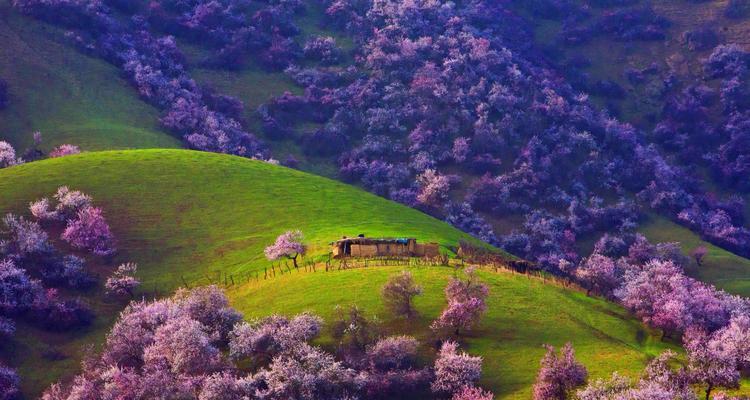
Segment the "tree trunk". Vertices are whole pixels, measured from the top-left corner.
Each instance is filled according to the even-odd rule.
[[[297,261],[298,254],[293,257],[288,257],[291,259],[292,259],[294,266],[297,270],[298,266]]]
[[[713,384],[712,383],[708,383],[708,387],[707,385],[705,400],[709,400],[710,398],[710,394],[713,388]]]

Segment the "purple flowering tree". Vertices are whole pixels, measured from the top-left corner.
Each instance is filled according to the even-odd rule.
[[[609,297],[612,293],[620,284],[621,276],[622,272],[615,261],[608,257],[598,254],[593,254],[584,260],[575,271],[574,275],[583,285],[587,290],[587,294],[593,292],[603,296]]]
[[[452,395],[460,391],[467,386],[474,386],[481,376],[482,358],[471,356],[464,352],[458,353],[458,343],[451,341],[445,341],[439,352],[434,368],[435,377],[432,383],[431,388],[433,392]]]
[[[395,315],[409,317],[413,316],[414,312],[412,302],[414,297],[422,293],[422,287],[416,284],[410,272],[404,271],[401,273],[391,277],[381,289],[382,298],[386,305]]]
[[[568,394],[575,388],[584,384],[587,378],[587,371],[585,367],[575,359],[574,351],[571,344],[567,343],[561,350],[559,356],[553,346],[546,346],[547,351],[541,362],[541,366],[533,390],[533,400],[564,400],[568,398]]]
[[[0,168],[3,168],[15,165],[19,163],[19,159],[16,157],[16,153],[14,148],[9,143],[4,141],[0,141]]]
[[[107,223],[101,208],[95,207],[87,207],[78,211],[76,218],[68,221],[67,226],[63,232],[61,238],[76,248],[88,250],[97,255],[104,256],[110,255],[115,252],[114,243],[114,238]]]
[[[140,285],[140,281],[134,276],[137,270],[137,265],[134,263],[124,263],[119,266],[107,280],[105,283],[105,288],[107,293],[121,296],[132,296],[135,289]]]
[[[449,330],[454,334],[458,336],[463,331],[470,329],[480,321],[487,308],[486,301],[489,294],[489,289],[487,285],[479,281],[476,275],[476,271],[473,267],[469,267],[465,271],[466,278],[465,281],[454,276],[445,288],[445,294],[448,304],[439,317],[431,325],[431,329],[437,332],[445,330]]]
[[[280,235],[273,244],[265,248],[264,252],[266,257],[270,260],[277,260],[284,258],[292,260],[296,269],[298,267],[297,260],[298,256],[306,254],[307,247],[303,242],[304,239],[301,231],[297,230],[295,231],[288,231]]]
[[[81,153],[81,150],[78,146],[70,144],[63,144],[50,151],[49,156],[51,158],[57,158]]]
[[[0,364],[0,400],[15,400],[20,399],[20,379],[15,370]]]
[[[683,337],[683,342],[688,355],[688,362],[687,373],[692,383],[706,386],[705,396],[706,400],[710,399],[710,395],[714,388],[722,387],[731,389],[739,387],[740,379],[740,374],[737,363],[731,351],[726,351],[722,344],[711,340],[709,334],[699,328],[690,328]]]
[[[691,251],[690,254],[693,258],[698,266],[701,266],[704,259],[708,252],[708,250],[705,246],[701,245]]]

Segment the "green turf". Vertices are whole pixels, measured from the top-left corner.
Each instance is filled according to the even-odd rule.
[[[544,283],[518,274],[483,272],[479,275],[490,287],[489,311],[479,328],[462,339],[462,346],[470,353],[484,357],[482,385],[493,390],[499,399],[529,399],[539,361],[544,353],[543,344],[562,345],[568,341],[572,342],[579,358],[588,368],[592,378],[607,377],[615,370],[634,377],[641,370],[649,358],[664,350],[665,346],[654,333],[646,330],[620,307],[605,301],[588,297],[582,293]],[[424,287],[424,294],[414,302],[420,317],[410,322],[392,318],[382,305],[379,290],[388,277],[401,271],[405,267],[372,267],[343,271],[289,274],[266,281],[252,282],[229,292],[233,305],[248,317],[278,312],[290,315],[304,311],[313,311],[331,322],[335,306],[356,304],[382,321],[386,332],[392,334],[408,333],[427,343],[433,343],[428,327],[445,303],[442,290],[454,270],[444,267],[410,267],[416,281]],[[325,329],[320,343],[326,347],[333,340]]]
[[[60,184],[83,190],[93,196],[97,205],[103,206],[117,238],[120,253],[109,265],[130,260],[137,262],[145,290],[167,294],[185,282],[204,285],[220,271],[235,273],[256,271],[268,265],[261,250],[286,229],[302,229],[311,245],[311,258],[328,252],[327,243],[344,235],[414,236],[423,241],[436,241],[445,246],[455,246],[459,240],[468,236],[445,224],[420,212],[334,181],[266,163],[231,156],[182,150],[142,150],[92,153],[37,162],[0,170],[0,213],[13,212],[26,213],[27,202],[51,194]],[[24,390],[33,394],[59,377],[73,374],[81,354],[80,345],[100,342],[120,305],[101,302],[99,292],[87,295],[101,317],[94,328],[74,335],[46,334],[23,324],[14,344],[15,354],[7,346],[0,348],[25,377]],[[40,354],[49,343],[71,357],[61,361],[43,361]],[[106,275],[110,268],[94,263],[100,274]]]
[[[140,100],[135,90],[122,78],[117,68],[99,59],[83,55],[66,40],[62,30],[20,15],[12,9],[7,0],[0,0],[0,77],[9,82],[10,107],[0,112],[0,140],[7,140],[21,149],[28,147],[32,142],[31,133],[39,129],[45,137],[44,150],[62,143],[75,144],[86,150],[169,147],[180,147],[180,140],[158,130],[158,111]]]
[[[662,217],[650,215],[648,222],[641,227],[641,232],[654,242],[660,242],[679,241],[686,255],[701,244],[707,248],[708,252],[700,267],[692,260],[687,272],[696,278],[714,285],[731,293],[750,297],[750,260],[713,245],[702,240],[698,235],[686,228]]]
[[[62,184],[90,193],[105,209],[119,243],[122,255],[118,259],[139,262],[143,279],[167,292],[180,285],[183,277],[187,282],[202,281],[206,272],[221,270],[227,272],[254,271],[267,265],[261,250],[279,234],[288,229],[301,229],[309,241],[312,254],[328,254],[329,242],[342,236],[363,233],[369,236],[413,236],[422,241],[437,241],[444,247],[455,246],[459,240],[468,236],[446,224],[422,213],[344,184],[298,171],[238,157],[183,150],[136,150],[92,153],[32,163],[0,171],[0,210],[22,211],[28,202],[52,192]]]
[[[168,294],[184,280],[192,285],[206,283],[220,272],[235,275],[262,270],[267,264],[261,250],[285,229],[302,229],[311,247],[311,258],[327,253],[327,243],[343,235],[413,236],[422,241],[437,241],[445,248],[468,236],[427,215],[338,182],[270,164],[226,155],[180,150],[133,150],[90,153],[36,162],[0,170],[0,212],[24,212],[29,201],[51,194],[61,184],[92,194],[97,205],[103,206],[119,243],[120,253],[105,267],[100,261],[92,264],[104,276],[115,264],[125,261],[137,261],[145,290]],[[470,350],[486,355],[487,384],[507,396],[526,393],[544,341],[557,344],[572,339],[593,370],[606,372],[605,364],[633,372],[660,346],[637,323],[614,305],[527,278],[508,275],[484,275],[493,284],[492,312],[480,331],[482,338],[469,339]],[[229,292],[234,303],[250,316],[270,312],[295,312],[309,307],[329,317],[334,304],[355,301],[373,312],[381,312],[376,293],[390,269],[284,275],[265,285],[251,282],[236,286]],[[26,377],[22,385],[27,394],[35,395],[50,382],[73,374],[85,343],[100,343],[120,304],[103,301],[97,292],[85,296],[93,302],[99,316],[95,328],[71,334],[51,334],[23,325],[13,344],[16,352],[0,347],[0,353]],[[423,338],[428,319],[435,316],[442,301],[441,288],[450,270],[436,267],[417,272],[418,279],[426,286],[426,294],[417,304],[425,319],[405,329]],[[58,362],[41,359],[41,352],[50,344],[70,357]]]

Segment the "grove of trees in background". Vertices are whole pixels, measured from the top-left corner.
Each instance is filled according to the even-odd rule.
[[[248,0],[151,1],[147,6],[129,6],[120,1],[81,3],[63,1],[13,0],[19,11],[72,29],[69,37],[83,49],[120,66],[142,97],[163,110],[162,125],[182,136],[191,148],[269,159],[269,148],[243,127],[242,101],[199,86],[193,79],[175,38],[207,47],[213,53],[199,64],[216,68],[243,68],[251,57],[266,69],[283,70],[306,90],[300,95],[284,93],[262,105],[257,113],[266,138],[298,141],[307,157],[323,157],[337,162],[341,179],[362,185],[370,191],[431,213],[474,235],[534,261],[551,272],[563,273],[561,264],[580,262],[579,240],[602,233],[632,234],[647,209],[655,210],[700,233],[707,240],[742,255],[750,255],[750,230],[745,226],[744,201],[737,196],[723,198],[704,190],[696,171],[667,161],[662,152],[674,142],[689,160],[704,159],[728,186],[742,191],[746,168],[743,87],[749,58],[739,46],[719,45],[705,62],[706,78],[723,79],[721,95],[703,85],[686,86],[683,94],[666,101],[663,120],[650,136],[594,107],[575,80],[568,81],[549,64],[533,44],[533,25],[508,3],[477,0],[457,4],[423,0],[413,2],[344,0],[324,1],[324,23],[353,38],[352,61],[342,65],[343,52],[332,37],[316,36],[297,40],[300,30],[294,19],[308,12],[305,2],[297,0],[265,3]],[[626,3],[622,9],[589,19],[584,8],[568,1],[542,0],[527,5],[536,16],[564,20],[561,36],[573,44],[598,36],[625,41],[662,40],[670,23],[648,6]],[[703,122],[706,107],[718,97],[728,116],[719,136]],[[497,218],[521,215],[525,220],[522,229],[503,235],[496,235],[482,215]],[[610,80],[585,86],[593,94],[616,97],[625,95],[622,88]],[[710,32],[697,30],[685,38],[696,49],[714,45]],[[630,73],[633,82],[658,72],[649,67]],[[448,195],[460,186],[463,199]],[[741,9],[736,1],[728,9]]]

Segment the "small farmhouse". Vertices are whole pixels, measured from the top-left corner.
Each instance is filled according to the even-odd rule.
[[[334,258],[357,257],[439,257],[439,245],[435,243],[418,244],[416,238],[367,238],[363,235],[359,235],[358,237],[352,238],[343,237],[341,240],[331,243],[332,247],[331,251]]]

